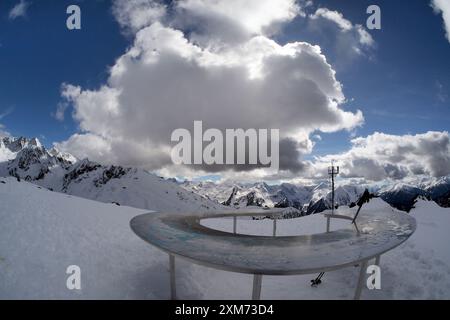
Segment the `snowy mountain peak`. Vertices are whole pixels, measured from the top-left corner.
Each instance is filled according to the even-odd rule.
[[[250,206],[292,208],[299,210],[304,214],[312,214],[332,208],[332,194],[330,184],[323,181],[315,185],[298,185],[287,183],[283,183],[279,185],[269,185],[262,183],[247,184],[243,183],[224,184],[208,184],[201,182],[187,182],[180,184],[185,188],[201,194],[208,198],[228,206],[238,208]],[[409,183],[387,183],[381,186],[371,185],[355,185],[345,184],[337,185],[335,192],[335,202],[336,206],[354,205],[366,188],[375,193],[395,208],[405,211],[411,210],[418,197],[434,200],[438,204],[444,207],[450,206],[450,176],[431,180],[426,186],[415,186]]]
[[[60,153],[55,149],[48,151],[37,138],[28,139],[23,137],[16,138],[10,137],[2,138],[2,143],[0,146],[0,176],[10,175],[20,179],[24,179],[28,181],[34,181],[41,180],[54,169],[57,171],[60,169],[67,169],[77,161],[72,155]]]
[[[214,199],[219,202],[227,206],[238,208],[253,206],[264,207],[289,208],[293,208],[304,214],[316,213],[331,208],[331,194],[330,187],[325,184],[305,186],[302,186],[289,183],[283,183],[279,185],[272,185],[262,182],[251,184],[244,184],[234,183],[231,185],[224,184],[206,185],[202,182],[186,182],[181,185],[187,189],[202,194],[210,199]],[[360,194],[364,191],[362,187],[344,186],[337,189],[335,198],[338,205],[347,205],[351,204],[357,200]]]
[[[58,159],[62,162],[68,164],[74,164],[79,160],[74,156],[69,153],[59,151],[55,146],[48,151],[49,154]]]
[[[29,140],[29,144],[33,146],[41,148],[42,146],[41,141],[40,143],[39,139],[35,138],[31,138],[33,139]]]
[[[176,212],[181,211],[204,211],[216,208],[221,208],[220,204],[188,191],[180,187],[178,183],[162,179],[144,170],[111,165],[107,166],[85,159],[80,161],[72,155],[54,148],[47,150],[37,138],[29,139],[23,137],[17,138],[7,137],[0,140],[0,177],[12,176],[19,180],[25,180],[52,190],[104,202],[113,202],[117,204],[132,206],[145,209]]]
[[[12,152],[18,152],[28,145],[30,141],[27,138],[23,137],[16,138],[12,137],[4,137],[3,140],[3,145]]]

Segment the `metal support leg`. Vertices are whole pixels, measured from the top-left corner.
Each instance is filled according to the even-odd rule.
[[[360,232],[358,227],[356,223],[356,222],[353,224],[357,232],[357,235],[360,235]]]
[[[260,300],[261,293],[262,279],[262,275],[256,275],[255,273],[253,280],[253,285],[252,300]]]
[[[330,232],[330,217],[327,217],[327,221],[326,230],[327,233]]]
[[[362,261],[357,285],[355,293],[354,300],[359,300],[361,296],[362,288],[364,283],[365,277],[366,272],[367,268],[368,261],[367,260],[363,262]]]
[[[380,264],[381,255],[378,255],[375,260],[375,266],[376,264],[379,268]]]
[[[273,237],[276,237],[277,221],[276,217],[275,219],[274,217],[273,224]]]
[[[237,218],[235,215],[233,218],[233,233],[236,234],[237,232]]]
[[[176,300],[176,290],[175,271],[175,258],[173,255],[169,254],[170,273],[170,280],[171,298],[172,300]]]

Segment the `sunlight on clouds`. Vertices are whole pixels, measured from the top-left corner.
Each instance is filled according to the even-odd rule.
[[[295,0],[280,0],[276,1],[266,0],[249,0],[245,1],[237,0],[220,0],[216,1],[200,0],[182,0],[177,3],[179,8],[191,13],[196,16],[209,17],[213,19],[227,19],[239,25],[242,29],[250,34],[259,34],[263,33],[264,29],[274,23],[290,21],[301,11]]]
[[[166,8],[164,4],[151,0],[115,0],[113,3],[113,13],[120,25],[131,32],[136,31],[151,24],[152,23],[162,18],[166,13]]]
[[[351,140],[352,145],[351,149],[344,153],[326,156],[317,158],[313,165],[313,174],[317,174],[320,172],[326,172],[326,168],[332,159],[336,160],[337,164],[341,165],[341,177],[351,178],[362,177],[370,180],[379,181],[387,178],[394,179],[401,179],[409,175],[426,174],[437,177],[444,176],[450,174],[450,138],[448,132],[436,132],[430,131],[423,134],[397,136],[377,132],[364,138],[361,137]]]
[[[301,161],[302,156],[311,152],[314,144],[310,139],[311,133],[351,130],[365,122],[361,111],[352,112],[343,110],[341,105],[346,102],[341,83],[336,79],[336,73],[318,46],[303,42],[292,42],[281,46],[265,32],[271,25],[292,20],[301,10],[294,1],[284,0],[277,10],[270,10],[276,1],[213,1],[189,0],[177,2],[177,10],[199,15],[212,25],[225,23],[233,29],[233,37],[223,36],[224,29],[212,30],[193,29],[196,33],[185,33],[183,28],[194,21],[181,21],[179,16],[168,17],[158,2],[140,0],[124,3],[116,0],[114,8],[125,8],[116,17],[122,26],[135,31],[135,42],[111,67],[108,82],[97,90],[86,90],[76,85],[65,84],[62,88],[62,99],[73,106],[75,118],[82,131],[59,145],[62,150],[103,162],[139,166],[167,172],[172,176],[192,172],[193,168],[173,167],[170,162],[170,133],[177,128],[191,129],[194,120],[203,120],[206,126],[222,130],[228,128],[279,128],[281,133],[280,158],[283,177],[305,169],[307,165]],[[248,172],[238,172],[242,176],[264,176],[265,170],[259,169]],[[209,169],[202,167],[194,169],[200,173]],[[136,10],[143,11],[137,16]]]
[[[371,35],[367,32],[363,26],[358,24],[354,25],[348,20],[344,18],[344,16],[340,12],[330,10],[326,8],[318,8],[314,14],[310,15],[310,19],[316,20],[320,18],[326,19],[333,22],[340,28],[342,32],[350,32],[355,31],[359,38],[359,43],[364,46],[368,46],[369,47],[374,45],[374,41]]]

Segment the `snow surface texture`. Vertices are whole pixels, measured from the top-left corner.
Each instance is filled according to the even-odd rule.
[[[168,266],[168,256],[140,239],[130,230],[129,223],[130,218],[146,211],[123,206],[101,203],[64,194],[51,192],[41,187],[11,178],[0,178],[0,298],[55,299],[166,299],[170,297]],[[416,232],[405,244],[382,256],[382,290],[363,289],[362,299],[450,299],[450,251],[448,247],[448,227],[450,223],[450,209],[441,208],[433,202],[420,200],[411,212],[417,219],[418,227]],[[178,296],[183,299],[247,299],[251,297],[252,276],[215,270],[176,259]],[[294,276],[265,276],[263,280],[262,299],[352,299],[359,268],[348,268],[324,274],[323,282],[318,288],[310,288],[309,281],[316,275]],[[277,233],[284,234],[323,232],[325,221],[323,215],[313,215],[278,222]],[[272,221],[266,220],[258,221],[244,220],[239,222],[238,230],[259,233],[271,231]],[[66,267],[74,264],[81,267],[81,290],[67,290],[66,285]],[[222,221],[206,221],[216,228],[231,228],[231,221],[223,218]],[[393,210],[380,199],[376,199],[367,205],[384,210]],[[333,222],[333,228],[339,227],[338,222]]]

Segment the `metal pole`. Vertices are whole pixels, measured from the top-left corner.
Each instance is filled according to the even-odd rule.
[[[354,300],[359,300],[361,296],[362,289],[365,278],[365,276],[367,268],[368,261],[367,260],[362,262],[360,271],[357,285],[355,293]]]
[[[331,175],[332,181],[332,213],[334,216],[334,210],[335,206],[334,204],[335,198],[335,194],[334,177],[334,166],[332,166],[332,171]]]
[[[170,282],[171,294],[171,298],[172,300],[176,300],[176,291],[175,272],[175,258],[173,255],[169,254],[170,275]]]
[[[375,260],[375,265],[380,266],[380,263],[381,255],[378,255]]]
[[[328,173],[331,177],[332,191],[332,200],[331,198],[332,206],[332,215],[334,215],[335,205],[335,183],[334,179],[339,173],[339,166],[334,167],[334,160],[332,160],[331,165],[328,169]]]
[[[253,280],[253,285],[252,300],[260,300],[261,293],[262,279],[262,275],[259,275],[255,274]]]
[[[278,218],[274,217],[273,224],[273,237],[276,237],[277,219]]]
[[[237,218],[235,215],[233,218],[233,233],[236,234],[237,232]]]
[[[329,233],[330,231],[330,217],[327,217],[327,219],[326,232]]]

